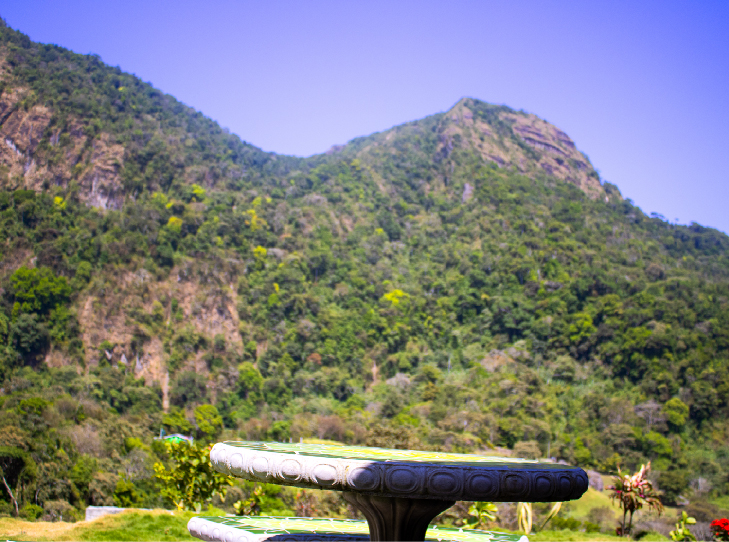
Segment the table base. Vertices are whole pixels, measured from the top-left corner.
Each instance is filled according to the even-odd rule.
[[[429,524],[435,517],[448,508],[454,505],[456,501],[450,501],[430,499],[420,499],[374,496],[344,491],[343,498],[362,512],[368,522],[371,542],[392,541],[424,541]]]

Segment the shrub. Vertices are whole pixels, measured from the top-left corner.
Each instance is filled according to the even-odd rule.
[[[43,508],[35,504],[27,503],[20,510],[20,515],[21,517],[30,521],[34,521],[40,517],[43,513]]]
[[[154,468],[156,478],[161,486],[161,495],[175,505],[178,510],[201,510],[203,505],[211,500],[217,494],[224,498],[227,487],[233,484],[231,478],[213,470],[209,457],[211,446],[203,447],[181,443],[175,444],[168,441],[165,445],[168,456],[172,459],[172,464],[169,468],[161,463],[155,463]]]

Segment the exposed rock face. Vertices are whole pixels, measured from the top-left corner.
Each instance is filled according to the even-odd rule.
[[[123,202],[119,171],[124,161],[124,147],[110,141],[109,135],[102,133],[95,137],[87,136],[79,122],[71,120],[61,129],[52,126],[53,115],[51,110],[41,105],[26,106],[26,100],[29,96],[28,90],[15,88],[0,94],[0,185],[11,189],[26,188],[40,191],[53,185],[68,188],[73,182],[79,199],[95,207],[119,209]]]
[[[458,102],[445,116],[440,133],[440,144],[439,153],[447,157],[456,146],[474,150],[485,160],[496,163],[500,167],[513,167],[524,174],[543,172],[577,186],[591,197],[598,197],[604,192],[594,169],[585,156],[577,150],[573,141],[562,131],[533,114],[499,111],[491,122],[479,114],[474,100],[466,98]]]
[[[87,368],[97,365],[101,357],[107,355],[97,348],[102,341],[107,341],[114,346],[109,361],[114,365],[128,359],[136,377],[145,379],[148,384],[159,383],[163,393],[163,405],[166,410],[169,404],[169,394],[168,349],[156,335],[143,339],[143,345],[134,347],[140,329],[126,317],[131,312],[153,313],[153,302],[164,296],[171,296],[179,300],[179,320],[185,323],[183,327],[208,338],[223,335],[227,350],[242,352],[242,343],[239,327],[240,323],[234,300],[235,294],[216,284],[202,284],[197,281],[178,281],[174,278],[185,271],[173,269],[168,280],[160,282],[154,280],[144,269],[128,273],[119,279],[117,291],[89,296],[79,302],[79,320],[84,323],[82,338],[85,347]],[[192,352],[181,368],[206,374],[207,368],[201,352]],[[157,324],[168,327],[176,316],[166,311]]]

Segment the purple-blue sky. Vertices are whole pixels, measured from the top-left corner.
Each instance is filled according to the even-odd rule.
[[[695,222],[729,231],[729,1],[621,1],[557,2],[548,0],[503,2],[479,1],[261,1],[249,2],[6,0],[0,6],[0,16],[36,41],[61,45],[79,53],[98,53],[107,64],[117,65],[206,114],[246,140],[268,151],[306,156],[354,138],[448,109],[464,95],[535,113],[567,132],[600,172],[647,213],[656,212],[681,223]]]

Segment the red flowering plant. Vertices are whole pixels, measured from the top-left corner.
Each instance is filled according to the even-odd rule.
[[[642,465],[640,471],[632,475],[622,473],[618,467],[618,475],[613,477],[614,484],[607,489],[613,490],[609,498],[618,500],[620,506],[623,510],[622,524],[615,532],[620,536],[626,536],[630,534],[634,511],[641,509],[644,505],[656,510],[659,514],[663,511],[663,506],[651,482],[646,478],[650,467],[650,462],[646,465]],[[626,527],[626,520],[629,513],[628,525]]]
[[[724,541],[729,541],[729,520],[725,518],[717,519],[711,522],[711,527],[713,534],[715,540]]]

